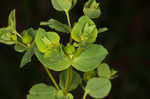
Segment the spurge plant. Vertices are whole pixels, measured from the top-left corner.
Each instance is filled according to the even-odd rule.
[[[78,85],[84,90],[83,99],[86,99],[87,94],[88,95],[96,99],[98,98],[101,99],[107,96],[111,89],[111,84],[110,80],[116,77],[116,73],[118,72],[113,69],[110,69],[109,65],[102,62],[108,54],[108,52],[103,46],[99,44],[95,44],[96,39],[99,33],[104,32],[108,29],[104,27],[104,28],[97,29],[97,27],[92,19],[98,18],[102,14],[100,9],[99,4],[96,0],[89,0],[85,2],[83,9],[84,15],[79,18],[78,21],[71,25],[70,19],[69,12],[76,4],[78,0],[51,0],[54,9],[65,12],[68,21],[68,25],[60,22],[54,19],[51,19],[46,22],[41,22],[40,25],[44,25],[48,26],[53,31],[47,31],[42,28],[36,29],[30,28],[25,30],[21,33],[17,33],[16,27],[15,10],[11,11],[8,20],[8,26],[6,27],[0,28],[0,42],[4,44],[10,45],[14,45],[14,50],[21,53],[25,53],[21,61],[20,66],[21,68],[31,61],[32,56],[35,55],[41,63],[46,71],[54,86],[42,83],[34,85],[30,90],[28,96],[27,94],[27,99],[73,99],[74,97],[71,92],[77,89]],[[60,42],[60,37],[58,33],[65,33],[70,36],[68,43],[64,45]],[[55,80],[50,71],[52,70],[56,72],[60,71],[59,72],[59,85]]]

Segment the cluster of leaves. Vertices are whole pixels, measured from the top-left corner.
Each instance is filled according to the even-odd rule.
[[[48,73],[51,79],[55,86],[55,87],[51,86],[41,83],[33,86],[30,90],[29,95],[27,95],[27,99],[73,99],[73,95],[70,92],[76,89],[80,84],[84,91],[83,99],[85,99],[87,95],[89,95],[95,98],[103,98],[108,95],[111,89],[111,84],[110,80],[116,77],[116,70],[110,69],[108,64],[102,63],[106,56],[107,56],[108,52],[103,46],[99,44],[95,44],[96,39],[98,34],[107,30],[107,28],[103,28],[97,29],[96,25],[92,19],[97,18],[101,15],[99,4],[96,0],[88,0],[85,4],[83,9],[84,15],[80,17],[78,21],[72,27],[70,21],[69,15],[69,11],[77,4],[77,0],[51,0],[53,7],[58,11],[64,11],[67,17],[68,25],[60,22],[54,19],[51,19],[46,22],[41,22],[40,25],[45,25],[50,27],[53,31],[47,31],[42,28],[36,29],[30,28],[26,30],[19,34],[16,29],[15,10],[10,13],[8,21],[8,27],[0,28],[0,42],[9,45],[14,45],[14,49],[18,52],[25,52],[20,64],[20,68],[24,66],[31,61],[32,56],[35,55],[42,64]],[[66,45],[60,44],[60,37],[57,32],[66,33],[70,33],[70,41]],[[55,71],[61,71],[59,78],[59,87],[56,82],[50,73],[49,69]],[[83,72],[83,77],[78,73]]]

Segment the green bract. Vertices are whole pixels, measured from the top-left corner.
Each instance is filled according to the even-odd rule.
[[[6,28],[0,28],[0,42],[6,44],[11,45],[15,43],[17,36],[16,35],[11,33],[12,31],[12,29],[8,27]]]
[[[95,42],[98,32],[98,31],[94,22],[87,16],[82,16],[79,20],[74,26],[72,30],[71,35],[74,40],[78,42],[86,42],[91,43]]]
[[[52,49],[58,48],[57,47],[61,44],[59,42],[60,38],[58,34],[54,32],[47,32],[43,29],[40,28],[37,32],[36,34],[35,41],[36,44],[38,49],[39,49],[40,52],[45,53],[51,50]]]
[[[95,1],[97,0],[89,0],[85,3],[83,11],[85,15],[89,16],[91,18],[97,18],[101,15],[101,11],[99,5],[100,4]]]
[[[0,42],[6,44],[10,45],[15,43],[16,39],[17,41],[16,30],[16,23],[15,14],[15,10],[14,10],[10,12],[8,20],[8,27],[0,28]]]
[[[78,49],[80,50],[81,48],[82,50],[78,56],[75,56],[72,63],[73,67],[80,71],[87,72],[87,71],[91,71],[98,67],[98,66],[104,59],[108,53],[107,51],[103,46],[95,44],[88,44],[90,45],[80,46],[82,47]]]

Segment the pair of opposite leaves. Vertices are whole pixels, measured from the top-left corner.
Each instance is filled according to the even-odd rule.
[[[37,48],[35,48],[35,53],[40,62],[44,65],[44,66],[56,71],[61,71],[66,69],[72,65],[75,68],[80,71],[84,71],[83,72],[94,70],[104,59],[108,53],[106,49],[102,46],[101,45],[93,44],[91,43],[95,42],[98,32],[98,31],[93,21],[87,16],[82,16],[79,20],[75,25],[72,30],[71,35],[72,39],[76,41],[80,44],[82,43],[82,45],[77,48],[76,47],[76,52],[72,55],[73,57],[71,58],[67,56],[70,56],[65,54],[61,44],[59,42],[60,38],[58,34],[54,32],[47,32],[43,29],[39,29],[37,32],[35,39],[35,43],[36,41]]]
[[[100,65],[99,66],[97,70],[98,76],[100,76],[100,78],[98,77],[94,77],[88,80],[84,91],[85,91],[86,94],[88,94],[93,97],[97,99],[101,99],[107,96],[111,89],[111,83],[108,77],[109,76],[111,76],[111,71],[109,67],[110,66],[105,63],[104,63]],[[63,94],[64,86],[65,88],[66,75],[66,71],[62,71],[60,74],[59,79],[59,84],[62,90],[57,90],[53,87],[52,86],[48,86],[42,83],[40,84],[35,85],[30,89],[30,93],[31,94],[27,95],[27,99],[48,99],[46,98],[55,99],[74,99],[72,94],[70,93],[69,92],[66,96]],[[69,91],[75,90],[77,87],[82,81],[80,75],[75,71],[73,71],[72,80],[71,84],[69,88]]]

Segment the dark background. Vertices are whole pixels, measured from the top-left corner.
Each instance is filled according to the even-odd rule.
[[[102,15],[99,19],[95,20],[99,27],[106,26],[109,28],[109,31],[101,34],[98,36],[97,43],[101,43],[107,48],[110,53],[106,60],[111,66],[119,71],[119,77],[113,81],[113,87],[110,95],[105,99],[150,99],[150,93],[149,95],[150,85],[150,57],[149,59],[150,53],[150,42],[149,44],[150,38],[150,0],[100,0],[101,2]],[[26,99],[25,97],[32,85],[41,82],[49,82],[47,75],[42,68],[35,57],[33,57],[33,61],[26,66],[20,70],[19,65],[20,61],[23,54],[18,53],[13,50],[13,46],[9,46],[0,44],[0,99]],[[38,29],[40,21],[45,21],[51,18],[55,18],[62,22],[66,22],[66,18],[63,12],[58,12],[54,10],[49,0],[0,0],[0,27],[7,26],[8,17],[9,13],[12,9],[16,9],[17,29],[20,33],[24,29],[31,27]],[[72,22],[76,21],[82,15],[83,15],[82,11],[82,7],[85,0],[78,0],[79,2],[76,7],[72,10],[71,14],[71,18]],[[55,72],[54,75],[58,75]],[[77,95],[80,95],[79,91]],[[82,96],[78,96],[78,99]]]

